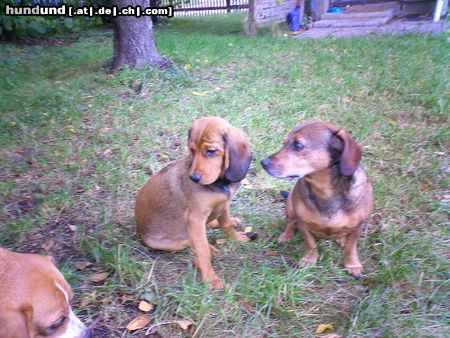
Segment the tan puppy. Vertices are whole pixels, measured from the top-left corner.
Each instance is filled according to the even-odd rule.
[[[373,205],[372,186],[360,164],[361,152],[360,148],[348,133],[324,122],[309,122],[301,125],[292,130],[285,139],[283,147],[277,152],[262,161],[263,168],[271,175],[278,178],[299,178],[286,203],[286,210],[288,221],[286,229],[278,239],[279,243],[290,241],[298,228],[304,240],[304,255],[300,262],[303,267],[315,264],[318,258],[318,252],[314,237],[326,239],[340,239],[345,246],[344,255],[344,264],[350,275],[358,277],[362,274],[362,266],[358,257],[357,248],[357,242],[363,230],[364,225],[372,210]]]
[[[55,266],[53,260],[50,256],[43,256],[35,254],[25,254],[15,253],[0,247],[0,338],[39,338],[43,337],[66,338],[87,338],[91,336],[89,330],[74,314],[71,309],[70,302],[73,295],[70,287],[62,275]]]
[[[153,176],[149,178],[138,194],[135,209],[138,232],[144,244],[154,249],[172,252],[192,245],[194,256],[194,262],[199,271],[203,281],[208,283],[211,290],[223,289],[222,280],[215,274],[211,262],[211,251],[206,234],[206,224],[216,219],[219,225],[230,238],[245,242],[250,240],[244,233],[235,231],[234,226],[238,220],[230,218],[229,209],[229,202],[236,192],[247,172],[251,161],[251,150],[243,133],[223,119],[216,117],[204,117],[196,120],[189,132],[188,142],[189,152],[185,157],[169,165]]]

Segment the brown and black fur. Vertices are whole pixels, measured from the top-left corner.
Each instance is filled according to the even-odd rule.
[[[271,175],[278,178],[298,178],[296,185],[286,201],[287,227],[278,239],[279,243],[290,241],[298,229],[304,240],[304,254],[300,262],[302,266],[314,265],[318,258],[318,251],[315,238],[338,240],[345,246],[344,253],[344,264],[349,274],[357,277],[362,274],[362,266],[358,257],[357,248],[357,243],[373,207],[373,199],[372,186],[360,164],[361,154],[361,148],[348,133],[335,127],[331,124],[319,121],[305,123],[293,129],[285,139],[283,147],[276,153],[263,160],[262,164],[265,170]]]
[[[189,132],[188,143],[189,153],[181,159],[167,166],[148,180],[138,193],[135,210],[138,232],[144,244],[154,249],[172,252],[191,246],[194,254],[194,262],[199,271],[203,281],[209,283],[210,289],[216,290],[224,288],[221,279],[215,274],[211,262],[211,248],[206,237],[206,224],[212,222],[221,227],[230,238],[244,242],[250,240],[244,233],[235,231],[234,227],[239,220],[229,216],[229,202],[237,191],[248,170],[252,156],[250,147],[243,133],[223,119],[216,117],[204,117],[196,120]]]

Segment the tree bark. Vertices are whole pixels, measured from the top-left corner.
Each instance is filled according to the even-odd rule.
[[[127,66],[134,68],[141,68],[147,66],[158,67],[161,69],[169,68],[171,65],[170,61],[160,56],[157,50],[153,36],[153,27],[151,18],[148,16],[142,16],[138,18],[134,16],[118,16],[113,19],[114,31],[114,46],[112,68],[113,73]],[[142,9],[150,6],[150,0],[116,0],[112,3],[119,8],[130,6],[141,6]]]

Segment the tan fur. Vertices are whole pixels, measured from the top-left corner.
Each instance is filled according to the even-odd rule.
[[[70,286],[55,266],[51,257],[34,254],[25,254],[15,253],[0,247],[0,338],[19,338],[58,337],[67,336],[68,327],[71,323],[70,317],[71,311],[69,302],[73,295]],[[89,329],[80,327],[76,337],[90,337]],[[55,330],[49,328],[59,321],[64,315],[65,319]]]
[[[361,155],[361,149],[349,134],[327,123],[321,122],[309,122],[301,125],[292,130],[285,139],[283,147],[276,153],[262,161],[264,169],[270,174],[279,178],[299,178],[292,192],[288,197],[286,204],[286,211],[288,222],[287,227],[278,239],[280,243],[290,241],[298,229],[304,240],[304,255],[300,263],[303,267],[317,263],[318,253],[315,237],[334,240],[345,239],[344,264],[349,273],[354,276],[360,276],[362,272],[362,266],[357,255],[357,242],[362,232],[364,225],[372,210],[373,203],[372,186],[359,162]],[[295,148],[299,142],[304,147],[300,150]]]
[[[211,249],[206,236],[206,224],[216,220],[212,225],[219,225],[230,238],[244,242],[250,239],[241,232],[235,232],[234,225],[239,221],[229,216],[229,202],[240,186],[239,181],[243,179],[247,171],[251,158],[251,151],[246,139],[241,131],[231,126],[223,119],[215,117],[198,118],[190,129],[188,141],[189,154],[168,166],[150,178],[138,193],[135,210],[138,232],[144,244],[154,249],[172,252],[191,246],[194,254],[194,262],[199,271],[203,281],[208,283],[211,290],[223,289],[222,280],[215,274],[211,262]],[[193,182],[191,177],[199,177],[199,182]],[[214,151],[214,156],[208,155],[208,151]]]

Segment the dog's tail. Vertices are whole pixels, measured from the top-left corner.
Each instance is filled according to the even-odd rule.
[[[280,194],[283,198],[287,199],[290,193],[288,191],[282,190],[281,189]]]

